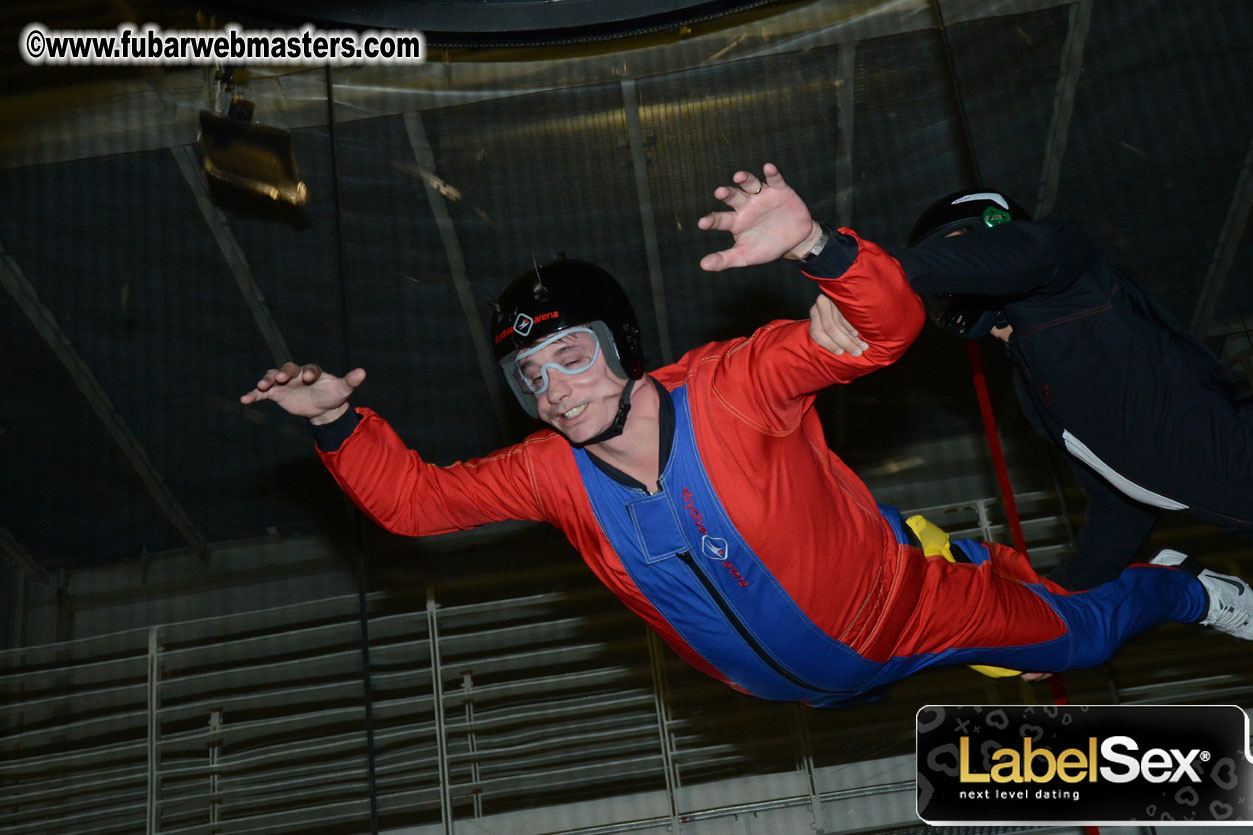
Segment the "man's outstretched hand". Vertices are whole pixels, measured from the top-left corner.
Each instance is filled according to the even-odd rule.
[[[297,365],[289,361],[278,369],[269,369],[252,390],[241,396],[240,403],[249,404],[265,400],[272,401],[291,414],[309,419],[316,424],[329,423],[344,414],[349,407],[347,402],[354,390],[365,380],[366,372],[358,367],[341,378],[324,371],[316,364]]]
[[[732,211],[713,212],[698,220],[699,229],[728,231],[734,236],[734,244],[731,248],[706,255],[700,262],[701,268],[710,271],[767,263],[782,257],[799,259],[817,242],[822,230],[813,220],[806,204],[784,180],[776,166],[768,162],[763,167],[764,180],[747,171],[737,171],[732,178],[734,186],[719,186],[713,196],[727,205]]]

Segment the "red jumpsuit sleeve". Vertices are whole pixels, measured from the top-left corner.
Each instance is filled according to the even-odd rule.
[[[831,298],[869,347],[860,356],[836,355],[814,343],[808,332],[809,321],[774,321],[746,339],[723,344],[713,383],[714,391],[724,407],[743,420],[769,432],[789,432],[797,426],[817,392],[833,384],[849,382],[897,360],[917,336],[926,318],[920,299],[909,286],[899,263],[875,244],[859,239],[850,229],[839,230],[857,242],[857,256],[839,277],[805,274],[817,281],[822,291]]]
[[[350,437],[335,451],[317,453],[340,487],[367,516],[387,530],[397,534],[420,536],[468,529],[491,522],[513,519],[538,521],[546,519],[535,483],[535,467],[525,442],[498,451],[487,456],[445,466],[431,465],[407,447],[392,428],[371,409],[357,408],[360,421]]]
[[[846,356],[852,376],[835,382],[846,382],[873,370],[890,364],[900,357],[916,337],[925,321],[925,313],[921,301],[912,289],[899,262],[876,244],[859,238],[851,229],[841,228],[838,232],[853,238],[857,244],[857,258],[841,275],[829,277],[804,271],[835,304],[869,347],[859,358]]]

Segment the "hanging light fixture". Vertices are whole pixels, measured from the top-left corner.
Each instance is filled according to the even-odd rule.
[[[253,122],[255,104],[235,94],[234,67],[228,67],[216,73],[215,111],[201,110],[199,114],[201,132],[200,141],[204,150],[203,169],[207,177],[232,189],[238,189],[298,207],[304,205],[308,198],[307,187],[301,179],[289,132]]]

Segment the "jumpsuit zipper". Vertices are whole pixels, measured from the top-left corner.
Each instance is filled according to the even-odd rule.
[[[690,552],[684,551],[677,555],[689,568],[701,583],[722,612],[724,616],[745,642],[767,666],[794,685],[809,690],[827,694],[849,695],[849,691],[834,690],[817,686],[802,679],[785,668],[768,653],[762,645],[740,619],[715,585],[696,564],[695,560]]]

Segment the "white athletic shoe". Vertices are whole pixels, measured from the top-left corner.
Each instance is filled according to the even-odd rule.
[[[1175,566],[1191,574],[1201,582],[1207,594],[1208,608],[1206,616],[1200,623],[1246,640],[1253,640],[1253,587],[1240,578],[1222,574],[1203,568],[1198,561],[1180,552],[1164,548],[1149,563],[1158,565]]]

